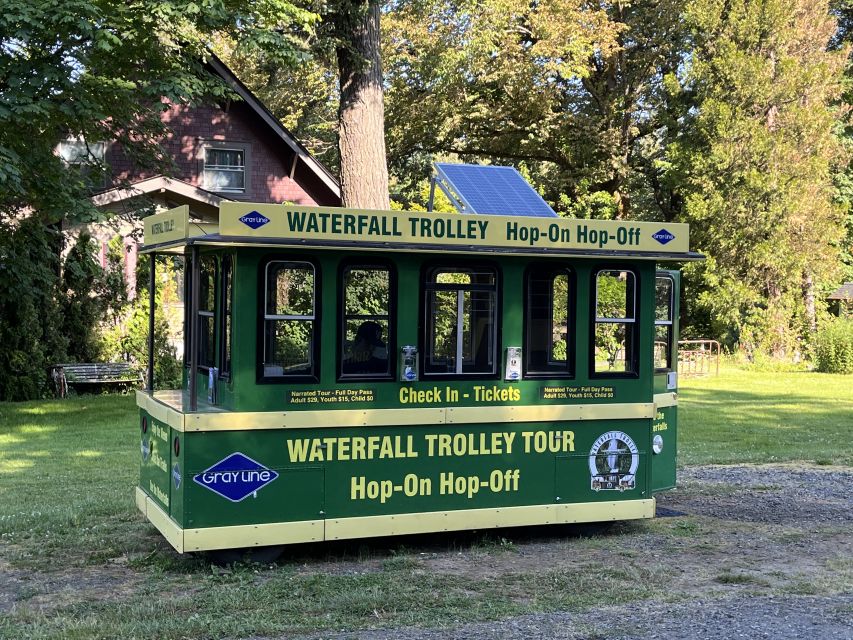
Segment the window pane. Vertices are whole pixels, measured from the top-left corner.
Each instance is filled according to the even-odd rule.
[[[244,151],[236,149],[226,149],[209,147],[205,149],[205,163],[206,167],[212,165],[221,168],[225,167],[240,168],[244,168]]]
[[[655,337],[653,349],[654,365],[655,369],[669,369],[671,365],[670,358],[671,351],[670,347],[671,343],[671,325],[668,324],[664,325],[655,325]]]
[[[494,272],[484,270],[480,271],[474,270],[470,271],[456,270],[447,270],[445,271],[435,271],[433,278],[434,282],[440,284],[477,285],[495,285],[495,276]]]
[[[430,371],[452,373],[456,371],[456,366],[458,299],[456,291],[432,291],[430,295],[429,317],[431,322],[430,345],[428,366]]]
[[[633,301],[634,293],[634,276],[631,272],[609,271],[600,271],[596,279],[596,317],[600,319],[634,319]]]
[[[471,373],[494,373],[496,369],[495,353],[496,273],[486,269],[454,270],[434,270],[428,285],[442,285],[442,289],[427,289],[427,313],[428,333],[425,372],[454,374]]]
[[[216,259],[212,256],[202,256],[200,260],[200,275],[199,284],[200,288],[199,309],[203,311],[214,311],[215,306],[215,289],[216,267]]]
[[[493,363],[494,357],[494,293],[478,291],[465,291],[460,293],[464,300],[463,307],[464,313],[462,325],[463,337],[463,373],[489,373],[494,371]]]
[[[568,274],[558,274],[553,279],[551,288],[550,305],[551,310],[550,337],[551,342],[550,355],[551,361],[565,363],[567,359],[568,307]]]
[[[388,319],[363,321],[359,320],[347,320],[345,331],[345,344],[342,362],[342,374],[390,374],[390,364],[388,350],[386,342],[389,330],[389,324]]]
[[[312,341],[313,321],[307,320],[267,320],[265,324],[266,334],[265,346],[264,369],[265,375],[271,376],[290,375],[308,375],[312,373]]]
[[[222,349],[220,368],[222,374],[229,374],[231,370],[231,330],[232,308],[232,274],[231,258],[227,256],[223,258],[222,269],[222,280],[223,284],[222,291],[223,324]]]
[[[527,339],[526,352],[528,371],[543,373],[549,372],[563,374],[568,373],[568,339],[569,277],[567,273],[544,270],[531,273],[528,280],[527,323]]]
[[[63,161],[69,164],[83,164],[97,162],[103,162],[105,157],[105,143],[101,142],[89,143],[79,140],[68,140],[59,142],[58,152]]]
[[[672,286],[672,281],[670,278],[661,277],[656,278],[655,301],[655,320],[672,321],[672,297],[673,293]]]
[[[346,315],[389,315],[389,271],[384,269],[349,269],[345,275],[345,281]]]
[[[199,315],[199,366],[210,367],[214,366],[214,355],[215,351],[214,334],[214,315],[212,313],[205,315]]]
[[[214,191],[245,191],[244,180],[245,176],[243,171],[205,169],[204,174],[204,180],[205,188]]]
[[[300,316],[313,317],[314,297],[314,276],[313,269],[309,266],[294,265],[290,263],[272,263],[268,266],[266,311],[266,315]]]
[[[629,325],[622,323],[596,323],[595,330],[595,372],[624,372],[629,371],[628,362],[628,352],[631,346],[626,344],[627,333]]]

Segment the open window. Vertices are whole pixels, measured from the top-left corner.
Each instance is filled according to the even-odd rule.
[[[340,356],[340,378],[367,379],[387,379],[391,377],[394,350],[392,308],[392,290],[394,283],[393,272],[389,267],[373,265],[352,265],[345,268],[342,275],[342,322]]]
[[[636,340],[636,276],[632,271],[609,269],[597,271],[595,275],[595,305],[594,330],[593,373],[599,375],[621,375],[637,373],[637,364],[635,356]]]
[[[572,273],[568,270],[542,267],[535,267],[527,271],[526,306],[525,310],[526,332],[526,342],[524,350],[526,361],[526,375],[541,376],[567,377],[573,374],[573,360],[574,328],[571,316],[571,303],[574,293]]]
[[[668,276],[657,276],[655,282],[655,329],[653,350],[654,368],[658,371],[667,371],[672,369],[673,337],[674,287],[673,279]]]
[[[314,264],[306,262],[294,262],[273,260],[265,263],[264,276],[262,373],[265,379],[308,378],[315,379],[318,374],[317,347],[316,281]]]
[[[424,285],[426,300],[424,374],[461,375],[468,374],[491,375],[496,374],[497,326],[497,274],[494,269],[485,267],[463,268],[438,267],[427,271]]]

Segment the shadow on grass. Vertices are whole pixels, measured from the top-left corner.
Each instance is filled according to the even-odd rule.
[[[257,561],[258,563],[293,569],[309,567],[314,572],[332,574],[353,572],[366,573],[381,571],[390,565],[405,564],[432,557],[477,554],[493,556],[518,553],[523,547],[576,542],[594,538],[605,541],[612,538],[635,535],[643,530],[645,523],[634,521],[619,522],[512,527],[495,530],[479,530],[402,535],[350,540],[309,543],[283,546],[277,559],[273,561]],[[147,539],[157,545],[147,556],[137,559],[133,564],[138,568],[150,566],[171,574],[209,574],[212,566],[254,563],[250,549],[221,554],[210,552],[179,554],[172,549],[153,527],[149,527]]]

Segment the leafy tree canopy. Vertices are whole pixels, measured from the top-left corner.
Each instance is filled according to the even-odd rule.
[[[203,68],[208,40],[223,33],[233,38],[241,52],[291,66],[304,56],[305,44],[317,23],[318,15],[288,0],[69,0],[57,3],[51,0],[6,0],[0,13],[0,216],[9,217],[28,207],[50,222],[62,219],[85,220],[94,213],[88,204],[86,176],[66,168],[56,154],[57,142],[70,137],[88,141],[117,141],[139,164],[167,166],[168,160],[162,156],[156,141],[165,133],[159,115],[164,99],[177,103],[224,96],[228,90]],[[88,154],[94,171],[99,168],[96,155]]]

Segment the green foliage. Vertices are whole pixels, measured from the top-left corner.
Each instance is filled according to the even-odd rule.
[[[117,259],[123,251],[122,239],[117,237],[111,241],[106,280],[113,283],[116,290],[113,299],[121,302],[112,306],[107,322],[101,325],[102,355],[107,361],[125,361],[135,365],[143,372],[148,370],[149,300],[148,287],[149,259],[144,258],[139,261],[137,267],[138,294],[135,300],[128,302],[123,275],[123,263]],[[171,389],[180,388],[182,383],[182,366],[169,339],[175,325],[179,325],[180,319],[174,317],[173,308],[180,298],[176,288],[176,272],[180,267],[179,260],[162,257],[157,262],[158,285],[155,298],[154,349],[154,371],[155,389]]]
[[[90,183],[76,168],[66,167],[54,152],[59,141],[70,136],[92,141],[117,141],[139,166],[168,168],[157,141],[166,133],[160,117],[163,96],[174,103],[228,96],[228,89],[204,69],[208,40],[214,33],[233,36],[241,52],[266,58],[279,66],[295,66],[319,16],[285,0],[208,0],[201,2],[190,0],[70,0],[58,3],[47,0],[6,0],[0,13],[0,33],[4,33],[0,56],[0,210],[0,217],[9,217],[28,205],[51,220],[89,220],[99,215],[87,198]],[[106,170],[97,157],[89,155],[90,169],[96,173]]]
[[[813,350],[813,356],[816,370],[825,373],[853,374],[853,320],[849,319],[835,318],[823,324],[818,332],[814,341]]]
[[[97,327],[103,316],[106,304],[103,293],[104,271],[95,260],[95,246],[90,236],[82,232],[65,259],[60,284],[62,291],[62,334],[69,339],[67,352],[71,361],[86,362],[97,362],[100,355],[100,348]]]
[[[47,372],[50,366],[65,359],[68,346],[68,336],[62,330],[62,310],[58,288],[59,261],[56,250],[59,233],[44,226],[40,220],[28,218],[10,226],[0,221],[0,400],[19,400],[41,397],[49,392]]]
[[[724,6],[714,0],[698,0],[687,6],[686,19],[693,32],[694,51],[678,90],[689,94],[695,106],[685,117],[686,135],[669,146],[670,180],[679,183],[684,202],[682,219],[691,223],[694,246],[714,259],[692,269],[695,316],[688,316],[690,323],[701,323],[730,347],[736,344],[747,351],[794,354],[814,317],[805,298],[828,286],[838,276],[841,212],[834,202],[833,172],[846,157],[834,134],[837,114],[831,104],[840,97],[840,79],[845,66],[846,52],[826,51],[835,27],[825,2],[790,2],[786,0],[738,1]]]
[[[147,296],[140,296],[125,310],[122,323],[107,329],[103,335],[103,351],[105,358],[111,361],[125,361],[135,364],[142,371],[147,371],[149,322],[148,313],[149,306]],[[154,371],[155,388],[160,389],[173,389],[181,387],[182,369],[174,348],[169,342],[169,327],[164,309],[162,307],[162,295],[157,295],[155,318]]]

